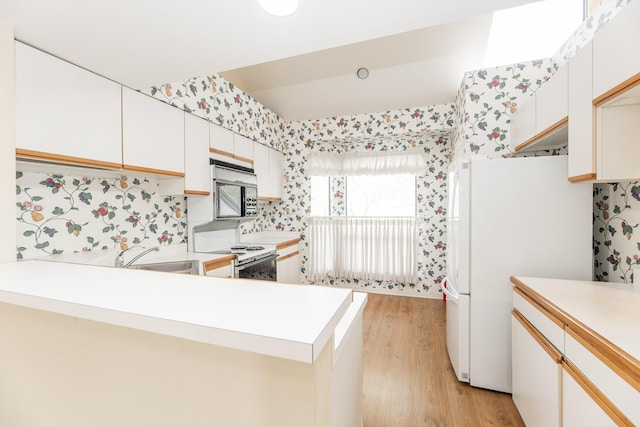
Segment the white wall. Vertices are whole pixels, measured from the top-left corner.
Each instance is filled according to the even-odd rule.
[[[15,261],[16,257],[15,184],[15,53],[13,28],[0,23],[0,222],[3,226],[3,236],[0,240],[0,262]]]

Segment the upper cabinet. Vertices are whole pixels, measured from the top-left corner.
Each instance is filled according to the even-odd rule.
[[[185,175],[184,194],[193,195],[206,195],[210,194],[211,188],[209,153],[209,122],[192,114],[184,113],[185,117],[185,135],[184,139],[185,161]]]
[[[594,104],[599,105],[632,87],[640,83],[640,52],[637,43],[640,38],[640,2],[629,2],[616,16],[597,32],[593,40],[593,90]]]
[[[636,161],[640,156],[640,146],[637,142],[637,136],[640,132],[640,55],[634,44],[640,35],[640,3],[631,2],[600,30],[595,35],[593,41],[584,46],[569,62],[569,181],[574,182],[611,182],[640,180],[640,164]]]
[[[252,168],[254,162],[253,141],[248,138],[244,137],[218,125],[210,124],[210,151],[214,159],[225,161]]]
[[[99,167],[120,169],[122,161],[121,134],[121,85],[16,41],[16,153],[18,157],[29,158]]]
[[[564,145],[567,141],[568,103],[568,71],[566,66],[559,68],[553,76],[537,90],[537,92],[522,105],[511,120],[512,142],[516,152],[521,152],[556,148]]]
[[[258,180],[258,198],[261,200],[274,201],[278,201],[282,199],[283,189],[283,179],[284,157],[282,153],[278,151],[256,142],[254,146],[255,163],[254,161],[255,170]]]
[[[593,49],[592,42],[589,42],[569,60],[569,119],[568,129],[569,133],[568,148],[568,177],[571,182],[589,181],[595,179],[596,175],[595,139],[594,130],[595,126],[592,99],[592,69]]]
[[[122,160],[123,168],[127,170],[145,172],[179,177],[184,176],[184,111],[123,86],[122,99],[122,147],[123,153]]]

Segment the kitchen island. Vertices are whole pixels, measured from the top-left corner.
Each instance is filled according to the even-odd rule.
[[[0,414],[0,425],[38,426],[163,425],[323,426],[340,424],[340,415],[333,409],[340,390],[356,390],[350,398],[357,403],[361,398],[361,316],[367,298],[345,289],[288,285],[246,280],[233,280],[69,264],[36,260],[0,264]],[[340,335],[340,350],[350,355],[337,357],[334,334]],[[350,417],[359,419],[360,407],[356,404]],[[339,364],[343,362],[353,366],[350,370]]]

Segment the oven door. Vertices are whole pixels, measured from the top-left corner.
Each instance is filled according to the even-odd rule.
[[[236,273],[235,278],[239,278],[259,280],[277,281],[277,263],[276,265],[277,254],[275,253],[270,255],[245,263],[236,266]]]

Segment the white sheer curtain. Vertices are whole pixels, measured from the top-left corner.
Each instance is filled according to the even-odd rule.
[[[425,175],[427,171],[427,161],[424,153],[417,150],[410,151],[390,152],[365,152],[331,153],[321,152],[311,154],[307,168],[309,176],[343,176],[366,175],[403,174]]]
[[[355,279],[393,281],[403,283],[417,283],[417,231],[416,218],[355,217],[310,217],[309,236],[310,247],[309,268],[310,277],[315,281],[331,277]]]

